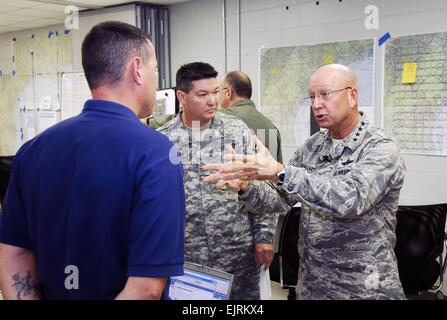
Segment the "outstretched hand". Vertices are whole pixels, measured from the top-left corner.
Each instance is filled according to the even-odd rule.
[[[264,146],[261,140],[254,136],[255,149],[257,149],[257,153],[253,155],[246,155],[236,154],[234,150],[231,146],[227,147],[228,154],[223,157],[228,162],[220,164],[207,164],[202,168],[204,171],[213,170],[217,170],[219,171],[204,178],[203,182],[208,183],[217,180],[222,183],[221,180],[231,180],[236,179],[244,181],[255,180],[276,180],[276,174],[280,172],[284,167],[281,163],[277,162],[270,153],[268,149]]]
[[[248,187],[250,183],[249,181],[245,181],[238,178],[236,179],[224,179],[225,175],[221,175],[218,179],[216,186],[217,189],[221,189],[224,187],[226,187],[235,191],[242,191],[244,192]],[[235,153],[234,149],[229,146],[227,148],[228,153],[232,154],[236,154]]]

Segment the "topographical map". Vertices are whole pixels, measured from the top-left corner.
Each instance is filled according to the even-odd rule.
[[[0,110],[2,117],[0,117],[0,156],[14,155],[22,143],[58,120],[57,114],[60,109],[60,77],[61,73],[72,70],[72,49],[71,34],[67,31],[49,31],[48,34],[38,34],[23,38],[16,37],[12,38],[13,46],[13,55],[11,59],[13,74],[0,76],[0,90],[2,99],[0,99]]]
[[[369,120],[374,124],[373,95],[374,71],[374,39],[359,40],[312,45],[306,45],[291,47],[261,49],[260,56],[260,110],[280,129],[282,144],[292,146],[300,146],[310,136],[310,117],[311,107],[306,99],[308,95],[307,91],[309,78],[318,68],[326,64],[339,63],[349,66],[357,75],[359,82],[359,109],[366,112]]]
[[[415,35],[392,38],[386,42],[385,55],[384,96],[384,129],[398,141],[402,152],[419,154],[442,155],[447,155],[447,32],[442,33],[436,33]],[[414,75],[414,80],[409,83],[404,83],[404,65],[408,63],[413,63],[417,68]]]

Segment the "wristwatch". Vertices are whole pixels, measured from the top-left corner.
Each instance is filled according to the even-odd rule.
[[[285,173],[285,168],[279,172],[276,177],[276,184],[280,186],[284,183]]]

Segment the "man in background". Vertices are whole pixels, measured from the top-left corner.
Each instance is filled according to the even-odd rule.
[[[270,120],[257,110],[255,104],[251,99],[252,93],[252,87],[250,79],[245,73],[238,71],[233,71],[224,75],[220,83],[219,98],[219,103],[221,107],[219,111],[239,118],[245,122],[252,131],[263,143],[267,147],[278,162],[282,162],[281,139],[280,133],[277,127]]]
[[[216,80],[217,72],[211,65],[201,62],[196,62],[181,66],[176,75],[177,96],[183,108],[179,115],[157,130],[168,136],[176,145],[180,152],[184,170],[186,204],[185,257],[186,261],[219,269],[235,275],[230,299],[248,299],[255,300],[260,298],[259,283],[259,265],[267,269],[273,258],[272,241],[277,218],[272,214],[251,214],[239,200],[238,191],[246,189],[249,183],[238,180],[228,181],[217,188],[202,182],[205,174],[200,168],[207,162],[221,162],[227,144],[244,153],[254,153],[254,146],[250,129],[238,118],[217,112],[219,87]],[[277,197],[276,192],[271,189],[271,194],[265,197]],[[174,151],[171,155],[174,161],[177,155]]]
[[[82,64],[93,98],[87,101],[80,115],[57,124],[23,145],[14,158],[12,175],[0,218],[0,288],[5,299],[160,299],[168,277],[183,274],[184,250],[184,204],[183,171],[180,163],[172,164],[168,156],[173,145],[166,137],[142,124],[139,119],[152,114],[155,101],[157,63],[153,46],[144,31],[128,24],[117,22],[104,22],[92,28],[83,41],[82,50]]]

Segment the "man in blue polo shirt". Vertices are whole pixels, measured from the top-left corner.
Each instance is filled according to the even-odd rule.
[[[81,114],[52,127],[22,146],[15,156],[12,175],[0,219],[0,288],[5,299],[160,299],[168,277],[183,274],[185,206],[182,165],[170,163],[169,153],[173,145],[166,137],[141,123],[139,119],[147,116],[152,112],[155,100],[157,63],[153,46],[144,32],[136,27],[118,22],[105,22],[94,27],[85,38],[82,47],[82,64],[94,99],[87,101]]]

